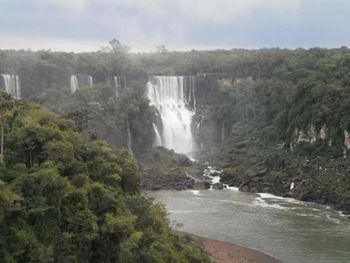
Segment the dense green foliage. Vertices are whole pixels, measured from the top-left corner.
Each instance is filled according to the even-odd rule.
[[[261,60],[268,64],[262,69],[256,60],[254,64],[260,69],[254,72],[255,67],[251,67],[252,71],[241,78],[233,78],[234,81],[225,84],[213,82],[209,86],[204,83],[207,79],[201,80],[200,87],[208,87],[203,97],[197,99],[205,105],[211,105],[215,108],[211,112],[217,122],[225,121],[227,134],[231,131],[231,126],[240,121],[254,121],[259,126],[264,128],[268,125],[270,139],[279,139],[289,142],[296,129],[305,131],[314,125],[317,134],[323,126],[327,126],[328,134],[326,144],[330,138],[340,149],[344,141],[344,130],[349,129],[350,125],[348,112],[350,103],[349,74],[350,66],[349,62],[350,54],[347,49],[332,50],[312,49],[313,50],[279,51],[271,52],[270,55],[261,55]],[[229,82],[233,76],[227,75],[226,78]],[[211,95],[216,92],[216,96]]]
[[[347,188],[350,168],[348,161],[349,150],[344,146],[346,130],[350,131],[350,52],[347,48],[325,49],[321,48],[289,50],[276,49],[169,52],[161,46],[158,53],[131,54],[117,43],[110,48],[92,53],[57,53],[46,51],[37,52],[21,51],[0,51],[0,71],[6,73],[17,73],[21,77],[24,97],[40,103],[54,110],[68,115],[88,138],[104,138],[114,145],[126,147],[126,124],[129,123],[137,158],[146,152],[152,145],[152,122],[156,117],[154,110],[148,105],[143,92],[149,75],[195,75],[197,110],[193,125],[194,133],[203,158],[211,161],[239,174],[247,175],[246,181],[253,179],[269,186],[262,189],[256,189],[256,185],[251,187],[251,191],[262,190],[287,195],[291,181],[295,180],[300,188],[293,196],[298,198],[334,204],[342,203],[342,207],[350,211],[350,192]],[[85,73],[93,76],[96,83],[95,88],[83,88],[73,96],[69,96],[69,76],[76,73]],[[114,76],[127,76],[128,88],[119,98],[114,98],[110,79]],[[269,164],[277,155],[284,165],[276,173]],[[254,179],[263,171],[263,179]],[[277,185],[276,189],[271,189],[271,185]]]
[[[4,114],[4,161],[0,166],[0,262],[118,262],[126,263],[131,262],[210,262],[196,243],[187,238],[176,236],[169,228],[164,208],[139,194],[140,180],[136,163],[125,151],[113,150],[101,141],[93,140],[89,142],[81,137],[74,127],[74,123],[33,104],[22,101],[14,101],[4,94],[0,94],[0,100],[7,100],[13,107]]]
[[[176,153],[172,150],[169,150],[162,147],[156,147],[137,157],[140,164],[140,169],[142,177],[142,188],[148,190],[171,189],[183,190],[184,189],[193,188],[194,183],[191,178],[189,178],[188,174],[195,174],[196,168],[191,161],[186,155]]]
[[[97,138],[106,140],[111,145],[126,148],[127,136],[127,128],[130,128],[133,143],[132,147],[134,153],[143,152],[151,147],[153,138],[152,122],[154,118],[154,113],[143,93],[143,89],[137,86],[132,89],[128,89],[120,91],[118,97],[115,96],[115,89],[109,85],[98,84],[93,87],[84,87],[80,89],[72,96],[68,96],[59,104],[61,112],[66,115],[76,123],[79,131],[86,135],[89,138]]]
[[[279,49],[198,51],[184,52],[165,52],[142,54],[127,53],[127,49],[119,43],[112,43],[111,48],[92,53],[57,53],[46,51],[37,52],[23,51],[0,51],[0,72],[19,74],[22,84],[23,96],[46,106],[55,111],[63,112],[63,105],[70,104],[89,102],[97,102],[107,108],[107,102],[112,98],[111,90],[104,89],[104,93],[86,92],[74,100],[69,100],[69,78],[71,74],[82,73],[92,75],[95,83],[112,83],[113,76],[126,76],[127,86],[134,90],[138,90],[139,94],[133,98],[137,104],[127,102],[118,104],[130,121],[134,120],[135,110],[124,107],[129,104],[142,106],[145,102],[140,97],[146,85],[147,77],[154,74],[187,75],[192,74],[197,75],[197,102],[203,106],[213,105],[217,107],[211,112],[216,122],[226,121],[226,133],[230,133],[230,128],[237,120],[248,117],[258,122],[269,122],[275,131],[270,135],[287,140],[296,129],[307,129],[312,123],[318,131],[324,124],[330,130],[329,137],[339,145],[341,130],[350,128],[350,118],[346,115],[349,110],[349,86],[350,52],[347,48],[334,49],[286,50]],[[151,126],[146,127],[146,134],[142,134],[140,127],[147,123],[138,122],[143,118],[150,120],[149,113],[146,117],[139,114],[131,129],[139,141],[144,140],[143,144],[149,146]],[[232,80],[252,78],[252,83],[243,82],[221,87],[215,81],[221,78]],[[121,122],[125,122],[125,117],[121,118],[117,115]],[[119,123],[118,129],[125,130]],[[108,127],[113,120],[108,120]]]

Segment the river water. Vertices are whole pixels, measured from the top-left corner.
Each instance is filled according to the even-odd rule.
[[[167,191],[147,192],[148,195],[165,204],[169,213],[170,220],[179,224],[178,230],[209,238],[226,241],[258,250],[274,256],[284,262],[297,263],[306,262],[310,263],[337,262],[350,262],[350,221],[340,213],[328,207],[275,196],[267,194],[255,194],[238,192],[236,188],[221,190],[209,190]]]

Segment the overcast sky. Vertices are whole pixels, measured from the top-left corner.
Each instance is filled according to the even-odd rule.
[[[289,48],[306,47],[337,47],[350,45],[350,0],[0,0],[0,49],[46,49],[70,51],[80,51],[97,50],[101,47],[108,45],[108,41],[114,38],[131,47],[133,51],[153,51],[157,45],[164,44],[172,50],[235,48],[285,47]]]

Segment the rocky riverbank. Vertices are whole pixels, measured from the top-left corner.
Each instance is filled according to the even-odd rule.
[[[314,164],[310,161],[305,164],[300,164],[296,165],[286,164],[281,161],[281,166],[277,167],[266,167],[254,173],[250,168],[249,173],[239,169],[225,169],[221,176],[221,182],[230,186],[238,187],[240,191],[244,192],[261,193],[268,193],[284,197],[288,197],[303,201],[312,202],[331,206],[338,210],[342,211],[346,214],[350,214],[350,196],[344,188],[348,188],[347,178],[336,172],[329,171],[319,168],[320,166]]]
[[[180,190],[193,189],[200,190],[209,189],[211,180],[210,178],[202,176],[203,168],[192,162],[186,155],[178,154],[171,150],[168,150],[162,147],[158,147],[151,150],[145,154],[141,155],[138,159],[141,173],[141,185],[144,190]]]
[[[148,168],[150,169],[145,169],[141,171],[142,177],[142,188],[149,191],[164,190],[186,190],[188,189],[201,190],[210,189],[210,182],[206,180],[202,180],[198,178],[189,175],[184,169],[178,168],[171,169],[170,171],[163,172],[156,168]]]
[[[227,161],[219,161],[215,159],[219,154],[211,158],[216,165],[224,168],[222,172],[214,169],[206,163],[193,163],[187,156],[177,154],[173,151],[158,147],[140,158],[139,160],[142,179],[142,189],[147,190],[180,190],[193,189],[200,190],[212,188],[217,189],[223,189],[225,185],[229,186],[238,187],[240,191],[256,193],[270,193],[278,196],[294,198],[299,200],[329,205],[350,215],[350,179],[348,175],[350,165],[347,160],[339,159],[333,160],[323,157],[307,158],[295,152],[291,152],[272,150],[267,148],[263,150],[254,148],[250,151],[237,152]],[[235,145],[231,143],[231,148]],[[230,155],[225,154],[225,158]]]

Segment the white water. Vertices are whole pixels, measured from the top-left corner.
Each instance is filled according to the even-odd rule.
[[[6,92],[12,96],[16,99],[20,99],[21,95],[21,88],[20,81],[18,75],[1,74],[2,78],[3,78]]]
[[[208,166],[203,172],[203,176],[207,177],[211,179],[211,184],[215,184],[220,183],[221,178],[220,175],[221,175],[223,171],[214,167],[210,166]]]
[[[122,90],[126,89],[126,84],[127,82],[126,77],[120,76],[114,76],[113,79],[114,77],[114,81],[116,92],[116,97],[119,97],[119,95],[121,91]]]
[[[115,91],[116,97],[119,97],[119,86],[117,85],[119,85],[118,81],[118,77],[116,76],[114,76],[115,87]]]
[[[74,94],[76,91],[77,90],[79,89],[79,83],[76,75],[72,75],[70,78],[70,88],[71,94]]]
[[[93,77],[89,75],[71,75],[70,80],[70,90],[71,94],[73,94],[78,90],[80,86],[85,86],[92,87],[93,85]]]
[[[147,87],[147,95],[150,100],[151,104],[157,108],[160,114],[163,126],[162,136],[162,146],[180,153],[190,155],[194,148],[194,143],[191,128],[192,118],[195,113],[195,107],[196,103],[195,99],[194,82],[194,77],[174,76],[155,76],[150,78]],[[157,136],[155,136],[155,140],[157,140]]]
[[[155,147],[162,146],[162,139],[159,131],[155,123],[152,123],[153,128],[155,136],[154,141],[154,145]]]

